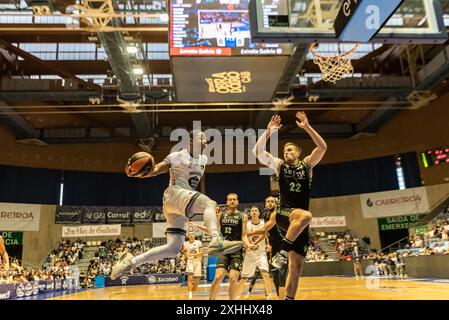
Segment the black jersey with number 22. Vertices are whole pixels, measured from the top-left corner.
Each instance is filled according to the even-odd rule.
[[[283,161],[280,163],[279,176],[278,178],[280,191],[280,208],[297,208],[305,210],[309,210],[311,180],[308,173],[306,165],[304,161],[300,161],[297,166],[290,166]]]

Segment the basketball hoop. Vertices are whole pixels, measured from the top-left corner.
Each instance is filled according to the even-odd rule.
[[[322,79],[325,81],[334,83],[339,80],[347,76],[352,75],[354,71],[351,60],[350,56],[359,48],[360,44],[358,43],[350,50],[341,54],[332,56],[322,56],[316,53],[315,51],[319,43],[315,42],[310,45],[310,50],[313,56],[313,62],[319,66],[322,73]]]

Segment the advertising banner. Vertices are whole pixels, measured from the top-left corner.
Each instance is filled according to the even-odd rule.
[[[109,206],[107,207],[106,208],[106,215],[107,223],[110,224],[130,224],[132,220],[133,211],[131,207]]]
[[[85,237],[108,236],[117,236],[121,234],[121,225],[118,224],[114,225],[93,225],[71,226],[62,226],[62,238],[73,237]]]
[[[5,246],[10,246],[23,245],[23,232],[2,231],[1,231],[0,230],[0,235],[2,236],[4,240]]]
[[[413,188],[402,190],[396,190],[392,191],[362,194],[360,196],[363,218],[376,218],[420,214],[425,213],[429,208],[426,190],[424,186],[417,188]]]
[[[0,284],[0,300],[14,299],[16,297],[15,286],[14,284]]]
[[[32,282],[18,283],[14,285],[16,296],[18,298],[33,296],[38,294],[39,292],[39,282],[37,281],[30,281]]]
[[[81,222],[82,211],[82,207],[76,206],[57,206],[56,209],[56,219],[55,223],[58,224],[80,224]]]
[[[137,275],[133,275],[123,276],[114,280],[113,281],[110,277],[106,277],[105,282],[105,286],[120,286],[135,285],[158,284],[177,283],[181,282],[182,278],[182,274],[175,273],[177,274],[159,274]]]
[[[85,224],[105,224],[106,222],[106,211],[107,211],[106,207],[103,207],[92,206],[88,207],[82,207],[82,223]]]
[[[41,210],[41,205],[31,204],[2,203],[1,203],[0,204],[0,230],[9,231],[39,231],[40,214]]]
[[[342,227],[346,226],[346,221],[345,216],[330,216],[326,217],[313,217],[311,222],[310,225],[311,228],[326,227]]]
[[[155,214],[158,212],[162,212],[162,207],[157,206],[153,207],[140,207],[118,206],[57,206],[56,211],[56,224],[119,224],[142,223],[150,223],[154,221]]]
[[[150,223],[154,221],[155,212],[156,208],[161,208],[160,210],[162,211],[162,207],[132,207],[132,222],[135,223]]]

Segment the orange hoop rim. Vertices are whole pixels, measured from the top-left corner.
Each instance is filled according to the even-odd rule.
[[[352,54],[360,47],[360,43],[356,43],[352,49],[348,51],[337,55],[331,56],[323,56],[316,53],[315,50],[317,48],[318,44],[318,42],[314,41],[310,46],[310,50],[313,56],[317,58],[324,59],[338,59]]]

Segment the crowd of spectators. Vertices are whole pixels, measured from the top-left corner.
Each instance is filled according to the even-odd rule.
[[[397,252],[393,252],[388,254],[372,252],[365,258],[372,261],[375,268],[372,273],[377,276],[390,278],[393,277],[408,277],[406,270],[406,266],[405,262],[404,257],[401,253]]]
[[[110,240],[101,243],[99,250],[91,261],[86,273],[81,273],[81,287],[93,287],[95,276],[109,276],[112,270],[112,266],[115,264],[122,252],[126,250],[130,252],[135,256],[145,252],[153,247],[163,245],[166,239],[160,238],[147,239],[141,240],[136,238],[123,240],[118,238],[115,240]],[[180,254],[177,257],[155,261],[154,262],[140,265],[130,270],[128,274],[173,273],[183,273],[185,270],[185,263]]]
[[[361,245],[361,241],[348,230],[341,232],[327,232],[329,233],[320,232],[311,237],[308,253],[306,259],[309,262],[334,261],[342,260],[343,261],[349,261],[353,260],[353,249],[356,245],[360,248],[365,248]],[[401,257],[424,255],[445,254],[449,254],[449,215],[446,214],[433,220],[424,231],[410,235],[407,243],[404,248],[390,254]],[[320,245],[318,239],[324,239],[332,244],[335,248],[336,255],[331,256],[328,251],[324,250]],[[361,255],[363,260],[372,259],[385,259],[380,254],[361,249]],[[385,268],[382,268],[382,274],[388,275]]]
[[[449,215],[445,215],[434,220],[427,228],[424,232],[416,233],[409,236],[408,243],[405,248],[399,251],[405,256],[430,255],[439,254],[449,254]]]
[[[72,243],[68,240],[59,244],[57,249],[52,250],[50,254],[44,260],[42,268],[32,267],[34,268],[24,268],[19,260],[11,257],[9,269],[8,271],[0,269],[0,284],[20,283],[24,282],[44,280],[61,280],[65,279],[72,274],[71,266],[75,265],[82,256],[85,243],[83,243],[80,239]]]
[[[76,265],[79,260],[83,258],[85,243],[81,240],[77,240],[74,242],[69,241],[71,240],[67,240],[60,243],[57,249],[52,250],[45,260],[43,264],[43,268],[52,272],[60,272],[67,273],[68,269],[70,265]]]
[[[406,277],[407,273],[404,258],[408,256],[442,254],[449,254],[449,215],[444,215],[431,222],[426,230],[409,236],[408,243],[405,248],[388,254],[383,253],[360,251],[361,260],[372,260],[376,274],[382,277]],[[31,281],[65,279],[70,273],[70,266],[76,265],[79,260],[83,258],[86,243],[81,240],[72,242],[68,240],[60,243],[57,249],[53,250],[44,261],[42,268],[24,268],[17,259],[11,259],[9,271],[0,270],[0,284],[7,283],[17,283]],[[99,250],[91,260],[87,272],[80,274],[80,282],[83,287],[92,287],[96,276],[100,275],[107,276],[111,274],[112,267],[125,249],[135,255],[139,255],[153,247],[163,245],[166,239],[158,238],[140,240],[136,238],[123,240],[119,238],[102,242]],[[354,246],[360,247],[360,241],[351,231],[347,230],[342,232],[318,233],[311,237],[306,259],[307,262],[344,261],[354,261]],[[185,261],[180,253],[177,257],[172,258],[141,265],[130,270],[130,274],[171,273],[185,273]],[[332,255],[321,247],[319,238],[329,241],[334,251]]]
[[[360,248],[360,240],[356,237],[353,234],[350,230],[339,232],[318,232],[310,237],[309,247],[306,258],[306,262],[339,261],[337,260],[350,261],[352,258],[353,249],[357,244]],[[318,243],[320,238],[329,244],[327,251]],[[362,254],[367,255],[367,252],[362,252]],[[331,252],[335,254],[330,255]]]
[[[309,248],[307,252],[306,259],[307,262],[313,262],[332,261],[336,261],[331,256],[322,249],[316,238],[311,238]]]

